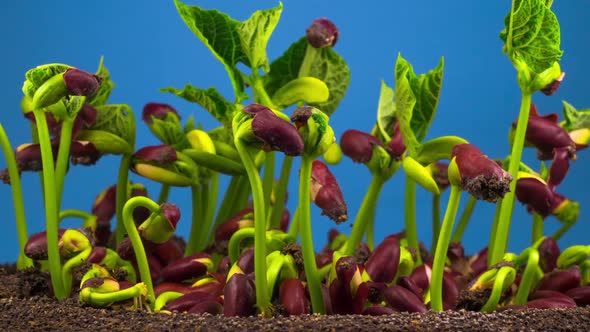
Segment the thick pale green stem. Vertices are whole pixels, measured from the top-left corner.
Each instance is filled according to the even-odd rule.
[[[419,246],[417,231],[416,220],[416,182],[406,175],[405,190],[405,226],[406,238],[408,242],[408,247],[413,248],[416,253],[416,264],[421,265],[422,261],[420,253]]]
[[[203,244],[203,249],[210,243],[210,239],[212,232],[212,227],[213,223],[218,200],[219,182],[219,173],[215,172],[211,176],[209,184],[209,193],[207,203],[205,218],[205,227],[207,231]]]
[[[268,216],[270,214],[271,202],[271,198],[273,190],[274,177],[275,167],[275,163],[276,155],[274,151],[270,151],[266,155],[263,173],[263,190],[265,201],[265,210]],[[267,222],[267,229],[270,229],[270,224],[271,223]]]
[[[432,199],[432,240],[430,248],[432,256],[434,255],[440,231],[441,224],[440,215],[440,194],[433,194]]]
[[[369,250],[373,251],[375,246],[374,239],[374,231],[375,213],[375,209],[374,209],[371,214],[370,219],[366,227],[366,243]]]
[[[304,155],[301,162],[298,211],[299,209],[299,227],[301,239],[301,246],[304,263],[304,267],[309,291],[311,299],[313,313],[320,314],[325,314],[324,302],[322,295],[321,285],[316,264],[311,225],[310,198],[310,185],[313,159]]]
[[[61,131],[59,148],[58,153],[55,170],[56,182],[56,186],[57,206],[58,212],[61,208],[61,201],[65,179],[66,173],[68,168],[72,135],[73,123],[73,119],[67,118],[62,121],[62,126]]]
[[[497,231],[493,240],[494,244],[492,249],[490,261],[492,265],[501,261],[507,249],[511,220],[515,197],[516,180],[510,182],[510,190],[503,199],[501,205]],[[516,179],[520,165],[525,138],[530,110],[531,100],[531,94],[523,91],[519,115],[512,146],[512,150],[508,172]]]
[[[457,243],[462,241],[462,237],[470,220],[477,201],[473,196],[469,196],[467,203],[460,217],[459,221],[455,230],[453,234],[452,241],[453,243]]]
[[[371,182],[359,209],[354,222],[352,231],[348,240],[342,251],[343,255],[349,256],[353,255],[361,240],[366,230],[368,222],[370,221],[370,217],[376,207],[379,194],[385,181],[378,175],[373,175]]]
[[[248,177],[252,190],[254,205],[255,239],[254,250],[254,259],[255,279],[257,306],[261,313],[265,317],[269,317],[271,313],[270,308],[271,304],[267,286],[266,273],[266,224],[264,196],[262,190],[262,185],[259,173],[250,154],[247,149],[239,139],[235,139],[235,144],[247,172]]]
[[[279,182],[276,189],[275,194],[275,200],[274,204],[271,209],[270,222],[271,228],[276,229],[280,227],[283,211],[285,204],[285,200],[293,161],[293,157],[289,156],[285,156],[283,160]]]
[[[461,190],[459,186],[451,185],[450,195],[442,225],[434,257],[431,278],[430,288],[431,302],[431,306],[434,311],[443,311],[443,299],[442,295],[443,289],[443,276],[446,258],[454,223],[459,205]]]
[[[129,197],[130,193],[128,188],[129,184],[128,178],[128,174],[132,159],[132,154],[124,154],[121,159],[119,167],[118,179],[116,187],[116,242],[117,244],[121,243],[125,234],[125,229],[123,219],[123,207]]]
[[[24,248],[28,240],[28,234],[26,220],[23,197],[19,171],[16,162],[15,155],[9,140],[2,125],[0,123],[0,146],[5,157],[9,176],[10,178],[10,184],[12,192],[15,215],[17,236],[20,248],[17,260],[17,268],[20,270],[33,266],[33,261],[24,254]]]
[[[147,296],[150,307],[153,308],[155,301],[155,295],[148,262],[145,250],[142,241],[138,232],[132,215],[135,208],[142,206],[146,207],[152,212],[157,211],[161,208],[159,205],[148,198],[143,196],[138,196],[129,199],[125,204],[122,211],[123,219],[123,223],[125,227],[133,248],[141,280],[146,285],[148,294]]]
[[[573,223],[566,223],[551,236],[554,240],[558,241],[575,223],[571,222]]]
[[[59,299],[65,298],[66,294],[63,286],[61,266],[58,244],[58,217],[55,174],[53,155],[48,128],[44,112],[41,110],[33,110],[36,119],[40,148],[41,148],[43,175],[46,222],[46,231],[48,251],[48,261],[51,280],[55,297]]]
[[[305,77],[310,75],[311,70],[312,66],[317,54],[319,53],[319,50],[315,48],[308,44],[306,48],[305,54],[301,65],[299,69],[298,77]]]
[[[252,227],[246,227],[248,228],[243,228],[236,231],[231,237],[228,243],[228,256],[230,260],[231,264],[233,264],[239,259],[240,253],[240,245],[243,240],[249,238],[253,238],[255,234],[255,229]]]
[[[162,204],[166,202],[167,202],[170,191],[170,185],[166,184],[162,184],[158,198],[158,201],[157,199],[158,204]]]
[[[492,228],[490,234],[490,238],[488,248],[488,253],[492,252],[493,251],[494,243],[493,239],[494,240],[496,236],[497,231],[499,222],[499,218],[501,207],[501,200],[499,200],[496,204],[495,212],[494,214]],[[487,265],[491,267],[491,255],[487,254]]]
[[[192,213],[192,220],[190,232],[187,244],[185,250],[185,256],[188,256],[197,252],[199,234],[202,230],[203,216],[202,210],[203,212],[202,185],[200,184],[196,184],[191,186]]]
[[[532,241],[531,243],[533,244],[542,237],[543,237],[544,229],[544,218],[539,214],[535,212],[533,212],[532,231]]]
[[[295,212],[291,220],[288,235],[293,238],[296,240],[298,238],[299,234],[299,217],[300,215],[299,208],[296,208]]]

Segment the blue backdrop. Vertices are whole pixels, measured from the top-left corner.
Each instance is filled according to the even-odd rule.
[[[501,50],[503,44],[498,37],[511,1],[373,1],[364,5],[354,2],[285,1],[283,16],[269,43],[268,54],[271,59],[278,57],[294,41],[301,37],[312,20],[325,15],[336,23],[342,33],[335,48],[348,63],[352,73],[348,92],[331,121],[338,138],[349,127],[369,132],[374,124],[381,79],[393,86],[393,68],[398,51],[412,63],[418,74],[435,67],[441,55],[445,56],[444,84],[437,114],[428,136],[459,135],[477,145],[490,157],[505,157],[508,153],[508,129],[517,116],[520,100],[514,68]],[[154,101],[169,103],[178,109],[185,120],[191,114],[209,130],[218,124],[201,109],[174,96],[158,92],[159,88],[169,86],[182,87],[186,82],[202,88],[215,86],[226,96],[232,96],[231,86],[222,66],[189,30],[177,14],[173,1],[105,1],[91,2],[69,1],[16,1],[0,3],[0,35],[2,42],[2,75],[0,79],[0,97],[3,103],[0,120],[14,146],[31,141],[28,125],[20,111],[21,88],[26,70],[40,64],[56,62],[66,63],[93,72],[102,54],[116,84],[110,103],[128,103],[139,115],[145,103]],[[563,58],[561,64],[567,75],[558,93],[552,97],[536,94],[532,98],[541,113],[561,112],[561,101],[566,100],[579,109],[590,108],[587,79],[590,69],[586,64],[590,31],[590,9],[579,1],[556,1],[553,8],[561,23]],[[62,207],[89,210],[95,197],[102,189],[116,181],[118,157],[109,156],[102,158],[94,168],[72,167],[67,177]],[[582,151],[559,191],[582,205],[579,221],[560,242],[561,248],[574,244],[588,244],[590,198],[585,187],[589,180],[590,152]],[[376,230],[376,241],[403,228],[404,179],[401,172],[387,183],[379,199]],[[348,204],[350,217],[354,218],[370,180],[369,171],[345,158],[333,171],[339,180]],[[9,186],[0,185],[0,262],[14,261],[18,250],[11,194]],[[465,247],[470,254],[487,245],[494,205],[482,202],[477,205],[473,219],[465,234]],[[41,231],[45,227],[38,175],[25,172],[23,179],[27,220],[30,233]],[[255,9],[275,7],[278,1],[235,2],[231,1],[187,1],[188,3],[221,10],[240,20],[247,19]],[[531,216],[517,203],[514,215],[509,250],[519,251],[530,243]],[[430,193],[418,189],[418,232],[422,241],[430,244]],[[179,205],[184,214],[179,224],[179,233],[188,234],[190,219],[190,195],[188,189],[173,189],[169,200]],[[327,230],[335,225],[314,207],[312,213],[315,243],[318,249],[326,242]],[[158,143],[141,122],[138,126],[138,147]],[[160,186],[132,174],[132,180],[145,183],[152,196],[156,196]],[[291,182],[289,208],[296,206],[296,182]],[[525,151],[525,161],[536,166],[534,149]],[[559,225],[555,219],[547,218],[547,232],[553,232]],[[351,221],[337,227],[344,232],[350,232]],[[0,158],[0,169],[7,167],[4,158]]]

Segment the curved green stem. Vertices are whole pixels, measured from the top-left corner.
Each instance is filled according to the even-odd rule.
[[[92,247],[88,247],[88,248],[79,253],[65,262],[62,269],[62,277],[67,298],[70,295],[72,286],[72,277],[73,269],[78,266],[85,262],[90,255],[92,251]]]
[[[62,121],[62,126],[61,130],[59,148],[57,158],[55,171],[56,181],[57,210],[60,210],[61,205],[61,201],[65,179],[65,176],[68,168],[70,152],[71,141],[72,139],[73,119],[67,118]]]
[[[43,175],[46,222],[46,231],[48,251],[48,262],[54,294],[57,299],[64,299],[66,296],[61,275],[61,265],[58,244],[58,217],[55,175],[53,153],[50,141],[50,136],[44,112],[38,109],[33,110],[36,119],[40,148],[41,148]]]
[[[142,196],[138,196],[129,199],[125,204],[122,211],[123,219],[123,223],[133,248],[141,280],[146,285],[148,294],[147,296],[150,307],[153,308],[155,301],[155,296],[148,262],[145,250],[140,236],[138,232],[132,215],[135,208],[142,206],[146,207],[153,212],[159,210],[160,206],[149,198]]]
[[[131,165],[132,159],[132,154],[124,154],[121,159],[119,167],[118,179],[116,187],[116,241],[117,245],[122,241],[125,234],[125,228],[123,218],[123,208],[130,195],[128,187],[129,186],[128,175],[129,169]]]
[[[460,200],[461,188],[455,185],[451,185],[450,195],[442,225],[434,257],[431,278],[430,290],[431,300],[431,306],[434,311],[443,311],[442,289],[443,283],[443,276],[446,258],[452,231]]]
[[[162,293],[156,298],[154,308],[154,312],[158,312],[162,310],[162,309],[167,303],[172,301],[180,297],[186,295],[183,293],[172,291],[167,291]]]
[[[305,77],[310,75],[311,69],[314,61],[316,57],[319,52],[319,50],[315,48],[308,44],[306,48],[305,54],[301,65],[299,69],[298,77]]]
[[[406,175],[405,188],[405,224],[406,238],[408,242],[408,246],[416,251],[417,265],[421,265],[422,260],[421,258],[419,245],[417,232],[416,219],[416,182]]]
[[[543,237],[544,229],[544,218],[539,214],[535,212],[533,212],[533,216],[532,235],[532,242],[533,244],[538,240]]]
[[[516,180],[510,182],[510,190],[502,200],[497,231],[493,240],[494,244],[490,256],[490,263],[493,264],[500,262],[506,252],[513,208],[515,199]],[[531,94],[523,90],[519,116],[512,146],[509,168],[509,173],[516,179],[521,160],[530,110],[531,98]]]
[[[265,89],[263,81],[257,71],[257,69],[252,69],[252,87],[254,98],[254,102],[263,105],[272,109],[279,109],[274,104]]]
[[[68,209],[60,211],[59,216],[59,220],[61,221],[64,219],[69,218],[73,218],[86,219],[95,217],[96,216],[92,214],[85,211],[74,209]]]
[[[558,241],[575,223],[573,222],[569,223],[564,224],[561,228],[560,228],[551,236],[554,240]]]
[[[271,209],[270,222],[271,228],[276,229],[280,227],[283,211],[285,204],[285,200],[293,161],[293,157],[285,155],[282,163],[280,176],[278,184],[275,193],[275,200],[274,204]]]
[[[263,316],[270,317],[270,307],[271,305],[267,287],[266,272],[266,224],[264,196],[262,190],[262,185],[259,173],[250,154],[247,149],[239,139],[235,139],[235,144],[247,172],[248,177],[252,189],[254,205],[254,218],[255,228],[254,251],[254,259],[255,279],[257,306]]]
[[[316,264],[311,225],[310,198],[310,187],[313,158],[303,155],[301,162],[298,211],[299,209],[299,227],[301,239],[301,246],[304,263],[304,267],[311,299],[313,313],[320,314],[325,314],[324,302],[322,295],[321,285]]]
[[[234,263],[239,259],[240,253],[240,245],[243,240],[249,238],[253,238],[255,234],[255,229],[252,227],[246,227],[248,228],[243,228],[236,231],[231,237],[228,243],[228,256],[232,265]]]
[[[273,193],[273,189],[275,166],[276,153],[273,151],[266,153],[265,164],[264,163],[263,177],[263,190],[265,201],[265,210],[267,213],[267,215],[270,215],[271,201],[271,197]],[[267,222],[267,229],[271,228],[270,227],[270,222]]]
[[[158,198],[157,203],[160,204],[167,202],[170,191],[170,185],[166,184],[162,184]]]
[[[28,240],[28,234],[21,183],[20,176],[14,153],[11,144],[2,125],[0,123],[0,146],[5,157],[9,176],[15,214],[17,236],[20,248],[17,260],[17,269],[20,270],[33,266],[33,261],[24,254],[24,248]]]
[[[525,304],[528,300],[529,295],[531,290],[543,274],[539,266],[539,254],[538,250],[532,250],[528,256],[527,264],[524,271],[514,300],[514,304],[519,305]]]
[[[441,224],[440,215],[440,194],[433,194],[432,199],[432,240],[430,248],[432,256],[434,255],[436,246],[437,244],[440,231]]]
[[[376,207],[379,194],[385,181],[378,175],[373,175],[371,182],[362,202],[358,212],[357,213],[350,236],[346,244],[341,251],[344,255],[349,256],[353,255],[365,232],[372,213]]]
[[[502,266],[499,270],[495,276],[493,287],[491,292],[490,297],[486,303],[481,310],[483,312],[490,312],[496,309],[500,300],[502,295],[508,286],[513,282],[514,278],[515,270],[510,266]]]
[[[192,216],[192,220],[191,227],[187,244],[185,250],[185,256],[188,256],[197,252],[198,240],[201,236],[199,233],[203,231],[201,224],[204,222],[203,217],[203,213],[202,184],[196,184],[191,186]]]
[[[470,220],[477,201],[473,196],[469,196],[466,206],[465,206],[453,235],[452,240],[453,243],[457,243],[462,241],[462,238],[466,228]]]

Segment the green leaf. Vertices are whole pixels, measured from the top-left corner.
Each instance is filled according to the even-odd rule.
[[[99,67],[95,74],[97,76],[101,79],[101,83],[97,93],[87,102],[91,105],[96,107],[97,106],[106,104],[109,97],[111,93],[115,86],[114,82],[110,78],[110,73],[104,65],[104,57],[101,57],[99,64]]]
[[[325,82],[329,89],[329,98],[326,102],[310,104],[329,115],[333,113],[344,96],[350,81],[350,71],[346,63],[332,48],[327,47],[317,50],[318,54],[315,56],[308,76],[317,78]],[[308,44],[306,38],[304,37],[291,45],[285,53],[271,63],[269,72],[265,77],[265,88],[269,95],[272,97],[276,91],[289,82],[299,77],[299,71],[304,59]]]
[[[393,129],[396,121],[395,110],[396,112],[396,106],[394,100],[394,96],[395,94],[392,88],[386,85],[386,84],[382,79],[381,84],[381,88],[379,101],[377,113],[377,125],[379,129],[381,134],[386,142],[391,141],[390,133],[393,133]]]
[[[570,104],[563,100],[563,113],[565,121],[563,127],[566,131],[570,132],[574,130],[585,128],[590,128],[590,109],[582,110],[577,110]]]
[[[251,67],[255,69],[262,67],[265,72],[269,72],[269,65],[266,51],[267,43],[279,20],[282,12],[282,2],[277,7],[265,10],[256,11],[250,18],[245,21],[238,24],[236,28],[241,42],[243,52],[245,53],[249,60]]]
[[[186,137],[182,127],[175,115],[170,116],[165,119],[152,118],[152,123],[149,127],[153,134],[164,144],[172,146],[175,150],[179,151],[186,148],[190,148],[190,143]],[[175,121],[171,119],[176,119]]]
[[[68,115],[71,119],[75,119],[77,114],[83,107],[85,103],[87,98],[84,96],[71,96],[68,98],[64,98],[64,104],[66,108]]]
[[[225,126],[229,128],[235,111],[235,106],[224,98],[213,86],[205,90],[197,88],[189,84],[186,84],[183,90],[171,87],[161,89],[162,92],[170,92],[190,102],[196,103],[200,105]]]
[[[242,50],[240,38],[237,28],[240,22],[231,18],[227,15],[216,10],[206,10],[196,6],[189,6],[177,0],[175,0],[176,7],[180,15],[186,24],[190,29],[205,45],[224,66],[231,80],[237,99],[245,98],[244,93],[244,83],[240,72],[234,67],[239,61],[250,67],[248,56]]]
[[[395,103],[397,116],[404,141],[410,151],[410,155],[415,155],[419,147],[420,143],[425,137],[434,118],[442,86],[444,59],[442,57],[437,67],[429,72],[417,76],[414,72],[411,64],[402,58],[400,53],[395,68],[396,90],[396,99]]]
[[[511,12],[505,20],[505,29],[501,32],[500,37],[505,43],[504,50],[517,69],[521,68],[523,62],[534,73],[538,74],[551,67],[554,63],[559,61],[563,52],[560,49],[560,29],[558,21],[555,15],[549,7],[552,3],[541,0],[514,0]]]
[[[27,71],[25,75],[26,80],[23,85],[23,93],[28,97],[32,98],[37,89],[46,81],[52,77],[58,74],[65,72],[68,69],[73,67],[65,64],[53,63],[55,64],[47,64],[38,66]]]
[[[126,150],[127,153],[132,153],[134,148],[135,136],[135,123],[133,123],[133,116],[128,115],[134,111],[126,104],[108,104],[96,107],[97,111],[97,117],[95,125],[91,129],[82,131],[80,135],[83,135],[85,131],[104,131],[120,138],[127,143],[128,147]]]

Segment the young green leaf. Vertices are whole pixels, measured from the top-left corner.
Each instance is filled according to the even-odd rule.
[[[418,76],[414,73],[413,67],[399,54],[395,69],[396,89],[396,99],[395,103],[397,116],[404,141],[413,156],[417,151],[421,141],[425,138],[436,111],[442,85],[444,58],[442,58],[436,68],[424,74]]]
[[[71,119],[75,118],[77,114],[83,107],[87,98],[84,96],[71,96],[68,98],[64,98],[64,104],[66,108],[68,115]]]
[[[395,115],[396,107],[394,100],[395,95],[393,89],[387,85],[384,81],[381,81],[381,88],[379,101],[378,105],[377,116],[377,125],[381,134],[386,142],[391,141],[390,133],[393,133],[396,117]]]
[[[329,98],[326,102],[310,104],[315,107],[330,115],[334,112],[344,95],[348,87],[350,80],[350,71],[345,61],[330,47],[319,49],[311,67],[309,76],[317,78],[325,82],[329,89]],[[271,97],[283,86],[289,82],[299,77],[299,70],[302,64],[308,44],[307,39],[304,37],[291,45],[285,53],[271,63],[269,72],[265,77],[265,89]]]
[[[97,76],[101,79],[101,83],[99,88],[95,95],[90,98],[87,102],[91,105],[96,107],[97,106],[106,104],[107,101],[115,85],[110,78],[110,73],[104,65],[104,57],[101,57],[99,64],[99,68],[95,74]]]
[[[282,2],[277,7],[266,10],[258,10],[247,20],[238,24],[236,28],[241,42],[243,52],[245,53],[249,60],[251,67],[255,69],[262,67],[265,72],[270,71],[266,50],[268,41],[280,18],[282,11]]]
[[[156,128],[157,136],[160,141],[165,144],[172,146],[175,150],[179,151],[186,148],[190,148],[190,144],[187,139],[182,127],[179,122],[167,121],[153,117],[151,127]]]
[[[242,50],[240,38],[237,28],[240,22],[231,18],[227,15],[216,10],[206,10],[196,6],[189,6],[177,0],[175,0],[176,7],[180,15],[186,24],[224,66],[231,80],[237,99],[245,99],[244,92],[244,83],[240,72],[235,66],[239,61],[250,67],[248,56]]]
[[[68,69],[73,67],[68,65],[56,63],[57,64],[47,64],[38,66],[27,71],[25,74],[26,81],[24,82],[23,89],[23,93],[28,97],[32,98],[37,89],[46,81],[57,74],[63,73]]]
[[[582,110],[577,110],[570,104],[563,100],[563,113],[565,121],[562,126],[566,131],[570,132],[574,130],[585,128],[590,128],[590,109]]]
[[[520,63],[524,63],[533,73],[538,74],[551,67],[554,63],[559,61],[563,52],[560,49],[560,29],[558,21],[555,15],[549,8],[552,1],[536,0],[514,0],[511,12],[505,19],[505,29],[500,33],[500,37],[505,43],[504,49],[511,61],[517,68],[521,67]]]
[[[200,105],[227,128],[231,127],[232,118],[235,111],[235,106],[224,98],[214,87],[211,87],[206,90],[200,89],[188,84],[186,84],[183,90],[171,87],[161,89],[162,92],[170,92],[190,102],[196,103]]]
[[[77,138],[80,140],[90,140],[100,151],[113,149],[112,146],[99,147],[100,142],[95,142],[92,138],[100,136],[108,136],[106,135],[95,135],[94,132],[102,132],[110,134],[119,141],[124,142],[124,148],[118,149],[125,153],[132,153],[134,149],[135,135],[135,124],[129,114],[133,112],[131,108],[125,104],[110,104],[97,106],[97,118],[94,126],[90,129],[83,129],[79,134]],[[104,144],[109,144],[106,139]]]

